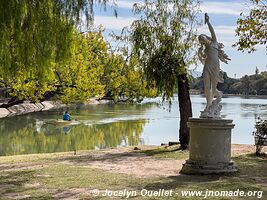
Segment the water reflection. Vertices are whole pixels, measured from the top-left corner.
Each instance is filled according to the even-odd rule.
[[[66,136],[68,134],[70,130],[70,126],[64,126],[63,128],[63,132],[65,133]]]
[[[5,124],[5,128],[0,135],[0,155],[13,155],[17,154],[40,153],[58,152],[89,149],[102,148],[115,147],[121,145],[134,145],[138,144],[139,139],[143,131],[146,120],[131,120],[118,122],[114,122],[106,124],[97,124],[89,126],[83,125],[79,125],[59,127],[49,124],[43,124],[41,128],[33,125],[37,123],[28,123],[26,126],[15,129],[9,118],[6,122],[2,122],[1,124]]]
[[[114,147],[122,145],[135,145],[144,142],[141,137],[144,127],[147,122],[147,120],[142,117],[147,109],[150,109],[153,103],[149,103],[145,105],[116,105],[82,106],[70,108],[72,116],[79,123],[75,125],[67,126],[58,125],[47,123],[52,120],[60,119],[62,114],[63,110],[40,113],[36,113],[8,118],[0,119],[0,155],[9,155],[35,153],[43,153],[90,149]]]

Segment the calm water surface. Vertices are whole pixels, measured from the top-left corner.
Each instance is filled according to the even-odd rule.
[[[170,111],[168,103],[161,105],[159,99],[146,99],[142,104],[136,105],[98,105],[82,106],[70,109],[70,113],[75,121],[72,125],[52,124],[50,122],[61,118],[64,110],[34,113],[8,118],[0,119],[0,156],[35,153],[54,152],[94,149],[141,144],[160,145],[160,144],[178,140],[179,117],[177,97],[173,102]],[[253,138],[252,133],[254,129],[255,120],[259,117],[267,118],[267,99],[248,98],[236,97],[224,97],[222,103],[223,106],[222,113],[223,118],[233,119],[235,126],[232,137],[232,143],[245,144],[253,144]],[[191,97],[194,117],[199,117],[200,110],[203,110],[205,106],[205,98],[196,95]]]

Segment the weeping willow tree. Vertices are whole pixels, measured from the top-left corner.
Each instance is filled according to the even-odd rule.
[[[177,88],[178,88],[178,96],[180,115],[180,122],[179,137],[182,149],[187,149],[189,142],[189,130],[187,126],[188,118],[192,116],[191,100],[189,94],[189,86],[187,73],[187,69],[189,65],[195,62],[195,53],[194,48],[196,37],[194,30],[194,28],[197,23],[197,4],[195,4],[190,0],[145,0],[144,4],[135,4],[133,9],[135,14],[141,16],[141,19],[134,21],[130,29],[127,29],[126,36],[122,36],[121,39],[127,39],[132,45],[131,53],[137,55],[141,63],[147,80],[150,85],[154,85],[163,96],[163,100],[171,100]]]
[[[59,63],[67,59],[70,54],[70,47],[73,29],[80,27],[83,21],[87,23],[82,25],[88,28],[93,21],[94,13],[93,7],[95,3],[105,5],[109,0],[32,0],[20,0],[18,1],[0,1],[0,82],[2,87],[9,88],[9,83],[17,82],[25,87],[39,88],[41,93],[36,96],[44,94],[46,90],[53,90],[46,85],[52,80],[54,75],[51,63]],[[10,95],[16,96],[16,91],[10,91]],[[115,6],[114,1],[112,1]],[[86,18],[86,20],[81,19]]]

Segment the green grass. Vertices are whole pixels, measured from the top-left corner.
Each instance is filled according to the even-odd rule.
[[[138,186],[143,183],[143,179],[133,178],[127,175],[120,174],[108,172],[102,170],[89,168],[88,167],[74,166],[61,164],[57,164],[52,166],[47,167],[39,171],[40,174],[46,174],[50,176],[40,181],[46,188],[56,188],[60,189],[73,188],[79,188],[100,189],[100,190],[112,187],[112,189],[121,189],[122,186],[125,186],[129,188]]]
[[[123,174],[113,173],[103,170],[90,168],[86,164],[91,157],[85,154],[81,156],[74,156],[69,153],[58,153],[54,154],[47,154],[3,157],[0,158],[0,199],[9,199],[13,196],[24,196],[24,199],[53,199],[78,197],[82,199],[111,199],[108,197],[99,196],[95,197],[90,194],[90,190],[97,189],[104,191],[105,189],[114,190],[121,190],[126,189],[129,191],[138,191],[138,196],[134,196],[130,198],[135,200],[144,199],[193,199],[203,199],[203,197],[181,197],[181,192],[187,190],[196,190],[205,192],[207,190],[225,191],[229,190],[233,191],[238,189],[245,191],[263,191],[263,200],[267,196],[267,181],[266,177],[267,167],[267,156],[260,157],[250,154],[239,156],[232,159],[239,168],[239,172],[232,175],[208,175],[202,176],[177,174],[176,176],[157,178],[138,178]],[[188,152],[175,149],[175,147],[167,148],[160,147],[155,149],[149,150],[136,151],[136,153],[144,153],[157,159],[186,159],[188,156]],[[173,192],[173,196],[165,197],[141,197],[139,193],[142,189],[156,191],[163,189]],[[257,199],[257,195],[253,197],[209,197],[206,199]],[[113,198],[114,199],[126,199],[121,197]],[[76,162],[68,162],[72,160]]]

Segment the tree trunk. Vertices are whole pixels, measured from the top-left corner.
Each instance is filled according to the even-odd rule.
[[[192,109],[190,96],[189,91],[189,84],[188,79],[186,74],[181,74],[183,75],[178,75],[178,96],[180,115],[180,123],[179,136],[180,144],[182,149],[187,149],[189,145],[189,129],[187,126],[187,124],[189,117],[192,117]]]

